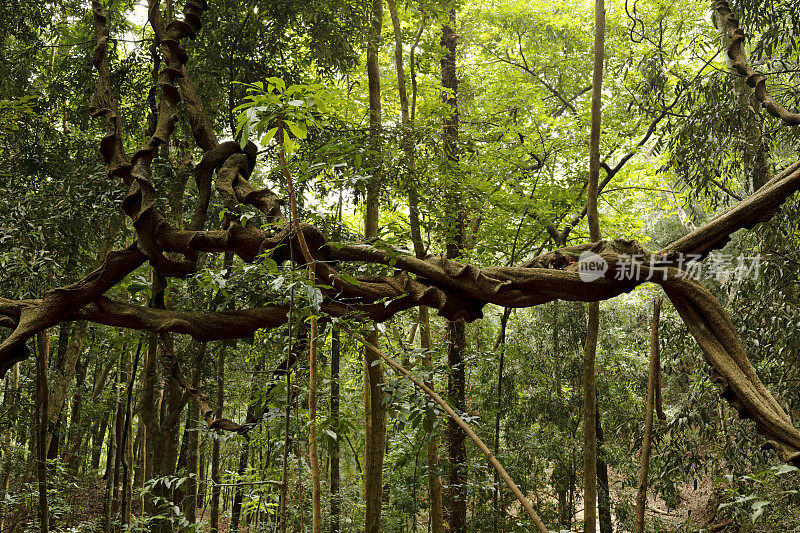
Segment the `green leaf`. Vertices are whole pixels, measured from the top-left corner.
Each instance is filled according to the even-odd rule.
[[[787,473],[792,472],[800,471],[798,467],[791,465],[784,464],[779,466],[774,467],[775,475],[782,475]]]
[[[260,143],[263,146],[269,143],[275,135],[277,131],[278,127],[273,127],[261,138]]]
[[[360,284],[359,280],[352,276],[342,273],[340,273],[339,276],[342,280],[352,285],[359,286],[360,286]]]
[[[149,288],[148,285],[142,283],[134,282],[127,287],[127,289],[132,295],[137,293],[148,288]]]
[[[250,123],[248,121],[244,123],[242,129],[239,144],[243,151],[248,142],[249,138]]]
[[[755,502],[751,505],[751,509],[754,511],[751,516],[751,520],[753,524],[763,513],[766,507],[770,502],[766,500],[760,500]]]
[[[297,123],[289,121],[286,121],[287,126],[288,125],[291,132],[296,138],[301,139],[306,139],[307,135],[307,127],[305,122],[299,122]]]

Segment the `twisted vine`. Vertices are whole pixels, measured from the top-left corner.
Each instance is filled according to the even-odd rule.
[[[482,317],[482,308],[489,303],[505,307],[531,307],[555,300],[597,301],[613,298],[648,280],[662,285],[711,365],[713,379],[721,385],[723,397],[744,417],[753,418],[758,430],[782,460],[800,465],[800,432],[757,376],[746,355],[732,323],[719,302],[699,283],[686,278],[677,268],[680,254],[705,254],[726,244],[733,232],[769,219],[787,198],[800,188],[800,161],[788,167],[751,196],[656,254],[660,265],[669,266],[667,278],[649,280],[647,254],[636,242],[616,240],[554,250],[514,267],[478,267],[439,257],[420,258],[359,243],[332,243],[313,225],[301,224],[294,230],[281,215],[282,199],[269,189],[257,190],[247,181],[255,165],[255,146],[230,142],[218,143],[185,67],[187,56],[181,39],[195,36],[200,28],[200,15],[207,5],[196,0],[187,0],[183,20],[164,26],[155,1],[148,10],[166,65],[158,77],[161,94],[155,127],[149,141],[128,160],[122,144],[120,117],[111,90],[107,51],[108,31],[98,0],[92,4],[96,43],[93,61],[99,75],[91,107],[92,115],[103,120],[106,129],[99,148],[110,179],[118,180],[129,190],[122,204],[136,231],[137,240],[123,250],[109,252],[99,267],[73,284],[47,291],[40,300],[0,300],[0,325],[13,330],[0,344],[0,378],[15,363],[28,357],[27,341],[40,331],[66,320],[82,320],[161,334],[182,332],[202,341],[246,337],[258,329],[278,327],[286,323],[288,308],[281,306],[210,312],[157,309],[111,300],[104,293],[147,261],[161,277],[183,277],[196,271],[198,254],[233,252],[246,262],[253,262],[266,251],[278,263],[312,254],[317,278],[324,286],[322,309],[328,316],[353,316],[381,322],[402,311],[422,305],[435,308],[443,318],[472,321]],[[199,193],[187,230],[173,227],[159,210],[149,172],[153,158],[174,132],[177,104],[183,96],[195,140],[205,153],[193,170]],[[641,274],[631,279],[617,280],[610,274],[591,283],[582,282],[578,272],[579,255],[588,249],[604,258],[612,268],[631,254],[645,257]],[[392,276],[354,276],[341,276],[337,270],[347,263],[388,265],[396,270]],[[206,230],[207,212],[212,196],[211,181],[216,171],[214,189],[229,213],[222,222],[222,229]],[[268,232],[250,224],[242,225],[237,215],[241,205],[251,205],[278,228]],[[210,421],[211,410],[202,393],[182,382]],[[242,431],[242,424],[220,422],[220,428]],[[734,39],[728,53],[735,58],[742,41]],[[764,82],[757,76],[751,77],[758,89]],[[714,9],[725,12],[721,1]],[[762,103],[770,101],[762,90]]]

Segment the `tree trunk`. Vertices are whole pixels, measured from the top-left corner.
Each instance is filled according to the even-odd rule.
[[[37,407],[36,426],[37,430],[36,437],[36,468],[38,484],[38,515],[40,532],[45,533],[49,532],[49,510],[47,490],[47,458],[48,390],[47,369],[49,365],[49,334],[47,329],[37,334],[38,351],[36,361],[36,372],[37,384],[36,391]]]
[[[105,439],[105,435],[107,430],[109,419],[109,414],[104,411],[101,419],[96,430],[92,432],[92,448],[91,467],[94,473],[98,471],[102,452],[102,445]]]
[[[290,426],[291,416],[291,396],[292,392],[291,379],[291,374],[288,370],[288,364],[285,376],[285,385],[286,389],[285,404],[284,433],[284,443],[282,463],[282,474],[280,490],[280,513],[279,513],[281,533],[286,533],[288,529],[287,515],[286,514],[288,502],[288,461],[289,451],[291,444]],[[291,354],[292,348],[291,330],[292,318],[290,315],[288,323],[290,324],[289,333],[288,353]],[[292,290],[292,301],[294,293]]]
[[[506,333],[507,323],[511,312],[511,308],[506,308],[501,319],[501,324],[499,340],[500,354],[498,364],[497,393],[497,411],[495,419],[494,444],[494,448],[493,452],[496,458],[499,454],[500,438],[500,426],[502,415],[502,385],[505,359],[506,341]],[[500,481],[498,473],[495,470],[494,477],[493,506],[494,510],[493,525],[493,529],[495,533],[500,531],[499,523],[500,509],[499,490],[500,492]]]
[[[67,468],[74,473],[78,471],[79,460],[82,464],[81,447],[84,431],[82,421],[82,408],[86,377],[88,366],[87,360],[84,356],[76,361],[76,373],[75,394],[73,398],[69,427],[67,432],[68,436],[68,442],[66,458]]]
[[[255,415],[256,409],[257,396],[259,388],[258,381],[259,372],[263,371],[263,361],[259,359],[256,369],[256,373],[252,374],[251,382],[250,397],[247,409],[246,420],[252,420]],[[240,485],[235,488],[229,532],[238,532],[240,519],[244,488]],[[244,476],[247,470],[250,450],[250,440],[249,435],[245,435],[245,437],[239,459],[238,472],[239,477]]]
[[[416,257],[422,259],[426,256],[425,247],[422,239],[419,215],[419,202],[416,182],[415,155],[412,137],[414,122],[416,95],[416,82],[414,62],[414,54],[423,30],[426,17],[423,9],[423,17],[414,43],[411,48],[412,106],[410,110],[406,83],[400,22],[395,0],[387,0],[394,31],[395,43],[395,59],[398,81],[398,93],[401,109],[401,120],[404,128],[402,141],[405,158],[409,196],[409,216],[412,240]],[[433,431],[435,420],[434,415],[426,415],[425,429],[428,434],[426,456],[428,472],[428,486],[430,509],[429,513],[431,532],[440,533],[444,531],[441,484],[438,473],[438,448],[439,444],[438,437]],[[418,315],[420,334],[420,345],[424,352],[423,365],[428,371],[432,370],[429,314],[427,306],[420,306]],[[434,388],[430,378],[425,381],[426,386]]]
[[[117,369],[115,378],[114,379],[115,389],[114,401],[112,409],[111,422],[107,447],[105,475],[104,473],[105,485],[103,511],[103,529],[104,533],[111,533],[113,525],[113,507],[115,499],[115,494],[116,484],[115,473],[117,465],[117,446],[119,435],[118,431],[120,423],[119,418],[120,413],[119,386],[122,381],[122,374],[121,370],[122,360],[122,350],[117,357]]]
[[[132,420],[133,416],[132,405],[133,386],[136,380],[136,375],[140,358],[143,340],[140,336],[135,355],[131,364],[130,377],[127,386],[125,403],[124,408],[124,421],[120,446],[122,451],[120,455],[122,462],[123,471],[122,476],[121,513],[124,524],[129,524],[131,517],[132,488],[130,471],[132,466],[133,458],[132,438],[131,434],[132,430]]]
[[[126,413],[126,407],[124,399],[120,397],[121,388],[123,383],[127,383],[129,379],[128,362],[121,358],[119,378],[117,389],[117,413],[115,419],[115,441],[116,447],[114,455],[113,481],[112,486],[112,500],[111,513],[114,518],[120,510],[122,497],[122,467],[126,450],[124,439],[127,422]],[[123,352],[122,357],[127,359],[127,353]]]
[[[318,371],[318,325],[316,317],[312,316],[310,322],[309,357],[310,363],[309,376],[309,460],[312,485],[312,533],[322,533],[321,495],[319,467],[317,444],[317,393]],[[315,283],[315,276],[313,263],[309,263],[309,276],[311,283]]]
[[[444,533],[444,524],[442,487],[439,475],[439,437],[434,427],[436,415],[430,411],[426,415],[425,430],[428,435],[426,454],[426,459],[428,471],[428,488],[430,509],[429,514],[430,529],[432,533]],[[433,379],[431,373],[433,369],[431,352],[432,346],[430,335],[430,324],[429,309],[425,306],[420,306],[419,310],[420,334],[420,344],[424,352],[423,363],[429,374],[424,384],[433,389]]]
[[[597,452],[596,419],[595,361],[599,326],[599,302],[588,303],[588,320],[583,369],[584,409],[584,521],[585,533],[595,533],[597,512]],[[604,0],[595,0],[595,31],[592,106],[590,142],[590,164],[589,181],[587,189],[587,215],[591,240],[597,243],[601,238],[597,201],[600,162],[599,144],[601,129],[601,107],[605,25],[605,13]]]
[[[189,429],[185,436],[186,442],[186,459],[185,463],[186,475],[189,476],[185,484],[185,495],[183,499],[183,512],[191,524],[196,524],[196,513],[198,505],[198,491],[200,474],[198,457],[199,449],[199,435],[197,430],[200,420],[200,413],[198,404],[192,400],[188,405],[187,422]]]
[[[54,430],[59,426],[59,422],[67,396],[69,387],[76,372],[77,362],[81,353],[88,325],[87,321],[78,321],[72,329],[71,335],[67,335],[68,330],[67,323],[62,324],[59,340],[59,349],[63,348],[63,353],[59,359],[58,364],[54,365],[52,387],[48,397],[49,426]],[[54,436],[52,431],[48,431],[46,442],[49,455],[53,456],[49,449]]]
[[[449,531],[461,533],[466,532],[467,524],[467,501],[466,484],[467,480],[466,463],[467,459],[465,443],[466,435],[455,420],[449,418],[447,428],[447,446],[451,469],[449,479],[449,511],[447,517]],[[464,359],[466,339],[464,320],[448,321],[447,327],[448,339],[448,364],[450,371],[448,382],[448,396],[453,407],[458,412],[464,413],[465,409],[465,370]]]
[[[456,53],[457,35],[455,31],[455,11],[452,6],[448,12],[448,23],[442,26],[441,43],[446,52],[441,61],[442,87],[447,90],[443,93],[443,100],[450,108],[443,122],[443,139],[448,174],[452,185],[448,200],[448,207],[453,213],[446,222],[447,259],[459,258],[466,246],[466,216],[457,182],[458,170],[457,146],[459,122],[457,94]],[[463,533],[467,527],[466,462],[465,433],[452,418],[447,425],[447,446],[451,468],[449,477],[447,522],[450,532]],[[460,319],[455,321],[448,321],[447,327],[448,343],[448,363],[450,370],[448,381],[448,395],[454,408],[462,413],[465,409],[465,379],[464,356],[466,348],[465,321]]]
[[[220,444],[217,439],[213,439],[212,447],[211,468],[212,492],[211,496],[210,531],[213,533],[219,532],[220,494],[220,488],[219,483],[221,483],[220,470]],[[219,420],[223,415],[223,409],[225,386],[225,358],[227,346],[223,343],[217,362],[217,398],[215,416]]]
[[[339,374],[340,370],[341,342],[341,335],[338,327],[334,326],[332,330],[331,349],[331,393],[330,406],[331,418],[330,425],[337,437],[330,440],[330,533],[339,533],[340,527],[340,511],[341,507],[340,492],[340,447],[339,443],[341,438],[339,421],[340,399]]]
[[[656,382],[657,380],[660,355],[659,336],[659,324],[661,299],[657,298],[654,303],[653,317],[651,327],[650,364],[649,364],[647,397],[645,409],[645,422],[642,446],[638,487],[635,512],[635,533],[643,533],[645,524],[644,517],[646,506],[647,482],[651,449]]]
[[[598,513],[600,529],[600,533],[613,533],[613,528],[611,516],[610,493],[606,455],[604,447],[604,435],[599,411],[596,404],[595,418],[596,422],[597,448],[597,457],[598,495]]]
[[[375,362],[381,360],[369,350],[364,347],[364,386],[365,442],[364,477],[365,505],[365,533],[379,533],[381,526],[381,510],[383,499],[382,471],[385,450],[386,430],[386,416],[382,404],[382,396],[383,370],[381,364]],[[369,90],[370,114],[369,120],[370,132],[370,148],[373,173],[367,184],[365,213],[364,218],[365,236],[367,240],[377,238],[382,165],[380,153],[381,147],[381,114],[379,58],[383,12],[383,0],[373,0],[372,5],[371,24],[367,49],[367,70]],[[378,345],[378,331],[373,329],[365,335],[368,342]]]
[[[243,495],[243,485],[235,487],[231,513],[231,519],[229,529],[231,533],[239,532],[239,524],[241,516],[241,511]],[[243,443],[239,458],[238,469],[237,471],[240,477],[244,475],[247,469],[250,449],[249,439],[245,439]]]
[[[5,380],[5,392],[2,406],[4,411],[8,416],[9,426],[3,437],[3,450],[5,450],[5,458],[0,476],[0,494],[4,499],[8,494],[12,469],[17,455],[11,451],[19,446],[11,446],[19,443],[19,438],[14,439],[14,430],[13,421],[18,417],[19,395],[19,364],[14,364],[11,370],[11,378]],[[0,514],[0,531],[4,531],[6,514]]]

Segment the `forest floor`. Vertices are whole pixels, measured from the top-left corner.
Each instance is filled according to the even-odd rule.
[[[697,531],[702,530],[718,533],[726,533],[727,522],[718,517],[719,496],[713,485],[711,479],[698,482],[697,488],[691,485],[680,486],[678,495],[680,502],[676,508],[670,508],[662,498],[656,497],[649,491],[645,515],[647,524],[654,524],[658,530],[673,531]],[[622,477],[610,470],[611,497],[612,501],[624,499],[634,503],[637,490],[633,487],[623,487]],[[576,515],[576,519],[581,522],[584,518],[584,514],[582,509]],[[613,502],[612,504],[612,522],[617,523],[617,518],[613,513]],[[595,530],[600,531],[599,520]],[[574,533],[579,533],[578,529],[574,529]]]

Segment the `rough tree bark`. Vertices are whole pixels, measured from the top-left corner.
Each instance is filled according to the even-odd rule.
[[[364,347],[364,394],[365,428],[364,489],[365,493],[365,533],[379,533],[381,526],[381,510],[383,499],[382,471],[385,450],[386,430],[386,415],[382,403],[383,394],[381,388],[383,381],[383,370],[381,365],[374,363],[377,359],[373,353]],[[383,0],[373,0],[372,5],[371,22],[367,48],[367,67],[370,113],[369,118],[370,146],[373,174],[367,184],[364,220],[364,234],[367,240],[377,238],[382,165],[380,153],[381,147],[381,101],[379,59],[383,13]],[[366,336],[367,341],[375,345],[379,342],[377,329],[372,329]]]
[[[37,341],[38,353],[36,359],[36,398],[37,402],[35,422],[36,432],[36,467],[38,490],[38,515],[40,532],[45,533],[49,532],[49,505],[47,491],[47,468],[48,402],[48,386],[47,369],[49,365],[49,333],[47,329],[37,334]]]
[[[441,44],[445,51],[441,61],[442,86],[445,90],[442,97],[449,108],[443,122],[443,140],[445,155],[446,174],[450,181],[450,191],[447,196],[448,208],[452,214],[446,219],[446,254],[448,259],[455,259],[461,256],[466,246],[466,213],[457,183],[458,175],[458,137],[459,123],[457,94],[458,86],[456,67],[456,48],[458,36],[455,31],[456,16],[454,6],[448,5],[448,20],[442,27]],[[447,429],[447,445],[450,467],[446,518],[448,530],[455,533],[464,533],[467,527],[467,484],[465,434],[455,420],[449,419]],[[465,320],[457,319],[447,322],[448,350],[448,364],[450,371],[448,378],[448,396],[455,409],[461,412],[465,411],[465,375],[464,358],[466,347]]]

